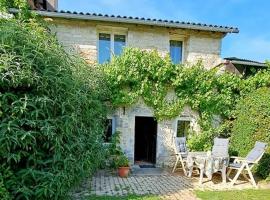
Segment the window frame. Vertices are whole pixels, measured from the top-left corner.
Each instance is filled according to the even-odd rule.
[[[178,64],[184,64],[185,60],[186,62],[185,53],[185,49],[188,36],[189,35],[179,33],[177,32],[170,32],[168,46],[169,44],[169,55],[170,53],[170,41],[173,40],[182,42],[182,53],[181,58],[182,58],[180,63]]]
[[[114,36],[117,35],[124,35],[125,37],[125,48],[128,44],[128,29],[126,28],[120,27],[102,26],[97,26],[96,36],[97,40],[96,44],[97,50],[97,63],[99,63],[99,34],[109,34],[110,36],[110,61],[114,54]]]
[[[170,50],[170,46],[171,48],[170,42],[173,41],[181,42],[182,43],[181,50],[182,50],[181,53],[181,59],[179,63],[177,64],[183,64],[184,60],[184,48],[185,44],[184,46],[184,40],[183,39],[171,38],[169,40],[169,55],[171,53]],[[170,57],[171,61],[172,61],[171,55]]]
[[[112,35],[110,33],[104,32],[99,32],[97,35],[97,63],[102,64],[104,63],[99,63],[99,45],[100,39],[99,38],[100,34],[106,34],[110,35],[110,50],[109,48],[110,55],[110,59],[111,61],[112,54],[111,50],[112,40]],[[108,61],[104,62],[105,63]]]
[[[113,136],[116,132],[116,117],[114,116],[109,116],[105,119],[108,120],[112,120],[112,131],[111,136]],[[111,142],[105,142],[105,141],[102,143],[107,144],[111,144]]]
[[[193,119],[190,117],[180,117],[175,120],[174,137],[177,138],[179,138],[177,136],[178,122],[179,121],[189,121],[190,123],[190,128],[188,129],[193,130],[194,119]],[[186,137],[188,136],[183,136]]]

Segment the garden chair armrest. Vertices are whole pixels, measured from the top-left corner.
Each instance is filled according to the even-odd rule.
[[[230,156],[230,158],[239,159],[245,159],[243,157],[235,156]]]
[[[185,155],[189,153],[187,152],[178,152],[173,154],[177,155]]]
[[[232,156],[231,155],[230,159],[233,159],[233,163],[237,163],[241,162],[246,161],[245,158],[242,157]]]
[[[236,158],[233,163],[243,163],[252,164],[256,164],[256,162],[245,160],[247,159],[243,158],[239,157],[241,158]]]
[[[245,158],[243,157],[234,156],[230,156],[230,159],[245,160]]]

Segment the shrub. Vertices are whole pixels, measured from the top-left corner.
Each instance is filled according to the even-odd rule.
[[[106,115],[106,106],[105,102],[107,94],[101,72],[97,68],[91,67],[77,57],[68,55],[49,32],[47,28],[41,26],[34,20],[24,22],[14,19],[5,20],[0,18],[0,139],[0,171],[2,175],[0,182],[0,189],[1,195],[8,195],[15,199],[59,199],[65,196],[70,187],[84,176],[89,174],[98,167],[103,160],[103,149],[102,144],[103,122]]]
[[[236,119],[233,124],[231,140],[231,146],[232,150],[237,152],[241,156],[246,156],[248,152],[252,149],[256,141],[262,141],[268,143],[268,148],[265,154],[256,170],[258,174],[265,178],[270,175],[270,161],[269,157],[270,149],[269,147],[270,143],[270,89],[265,87],[256,90],[248,94],[240,100],[236,108]]]
[[[3,183],[3,179],[1,174],[0,181],[0,199],[3,200],[10,200],[11,199],[9,195],[9,193],[5,187]]]
[[[189,134],[187,142],[188,142],[188,148],[193,151],[204,151],[211,150],[212,144],[212,142],[215,136],[214,130],[212,129],[211,129],[207,131],[204,131],[198,134],[199,133],[193,133]]]

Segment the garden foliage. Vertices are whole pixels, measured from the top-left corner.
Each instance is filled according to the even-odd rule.
[[[137,49],[126,48],[121,57],[116,57],[109,63],[105,67],[105,72],[111,87],[113,104],[117,106],[122,105],[130,105],[137,102],[141,97],[146,104],[154,109],[155,116],[158,120],[169,119],[179,115],[185,105],[189,105],[195,110],[199,110],[202,117],[210,120],[214,114],[220,114],[224,116],[228,116],[234,105],[235,99],[239,96],[238,87],[241,80],[239,77],[232,74],[216,75],[217,69],[209,70],[205,70],[201,63],[187,67],[172,64],[169,57],[164,58],[160,57],[157,51],[152,51],[148,52]],[[172,98],[168,98],[170,91],[174,91],[176,95]]]
[[[0,19],[0,144],[0,199],[12,198],[17,199],[59,199],[66,195],[69,189],[84,176],[90,175],[102,162],[104,156],[102,143],[103,125],[107,107],[104,102],[107,98],[106,86],[101,71],[88,65],[77,57],[68,55],[58,43],[55,37],[50,34],[48,29],[42,26],[32,19],[27,22],[14,19]]]
[[[200,62],[193,66],[176,65],[171,62],[169,57],[162,58],[157,51],[145,51],[138,49],[130,48],[126,48],[121,57],[114,57],[112,61],[104,66],[106,76],[108,80],[112,93],[112,103],[116,106],[131,105],[142,99],[144,103],[153,109],[155,117],[159,120],[164,120],[173,118],[179,115],[186,104],[199,113],[201,130],[201,134],[191,133],[189,136],[189,148],[193,150],[210,150],[213,140],[215,136],[230,137],[232,131],[231,128],[234,127],[233,132],[239,142],[234,141],[234,147],[241,155],[250,149],[248,147],[243,153],[243,146],[250,147],[254,144],[255,138],[250,139],[249,134],[256,135],[256,140],[269,141],[269,131],[267,122],[260,119],[270,114],[267,110],[261,111],[267,104],[262,104],[267,100],[268,96],[262,97],[259,96],[261,104],[258,105],[260,109],[254,106],[253,110],[248,106],[242,111],[250,114],[248,116],[243,113],[243,117],[250,117],[251,124],[247,119],[245,124],[242,125],[241,117],[234,122],[234,119],[239,117],[240,106],[245,107],[242,99],[236,111],[235,110],[239,100],[258,88],[270,86],[270,73],[268,68],[260,71],[254,75],[244,79],[240,76],[229,73],[219,73],[217,68],[206,70]],[[212,125],[214,117],[219,115],[224,122],[215,129]],[[252,121],[252,115],[259,118]],[[266,134],[260,134],[262,130]],[[248,141],[250,145],[244,143]],[[256,111],[256,115],[252,114]],[[258,117],[263,113],[262,117]],[[253,126],[254,122],[257,126]],[[241,139],[247,137],[249,139]],[[259,128],[256,131],[255,127]],[[241,125],[234,125],[238,123]]]
[[[236,119],[233,124],[231,139],[231,146],[232,150],[238,152],[240,156],[245,157],[252,148],[253,148],[256,141],[262,141],[268,143],[268,148],[257,169],[258,174],[265,178],[270,176],[270,89],[265,87],[253,91],[240,100],[236,108]]]
[[[231,111],[233,110],[236,101],[240,95],[240,88],[242,81],[241,77],[231,74],[223,74],[217,75],[218,69],[206,70],[200,62],[192,66],[176,65],[172,63],[169,57],[162,58],[157,51],[144,51],[139,49],[127,48],[126,47],[121,57],[114,57],[112,61],[104,66],[106,76],[108,80],[112,93],[112,102],[114,106],[130,105],[136,103],[140,98],[149,106],[153,108],[155,116],[158,120],[164,120],[173,118],[179,115],[182,111],[185,105],[191,106],[192,109],[199,112],[201,119],[200,123],[203,133],[199,135],[195,134],[189,138],[189,145],[192,150],[205,150],[210,148],[212,139],[219,131],[212,129],[212,120],[215,115],[221,115],[224,119],[232,115]]]

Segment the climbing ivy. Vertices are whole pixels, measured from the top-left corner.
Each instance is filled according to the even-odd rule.
[[[270,76],[269,69],[261,70],[254,76],[245,79],[240,76],[230,73],[219,73],[218,68],[208,70],[199,62],[193,65],[184,65],[182,64],[176,65],[171,62],[169,56],[161,57],[156,50],[151,51],[147,51],[134,48],[126,48],[121,56],[113,58],[111,62],[104,65],[104,69],[112,94],[111,99],[113,106],[128,106],[137,102],[142,99],[144,103],[153,109],[155,117],[160,121],[173,118],[179,115],[186,104],[200,114],[200,124],[202,133],[198,139],[197,134],[190,142],[194,149],[201,150],[208,148],[212,145],[208,142],[215,136],[224,134],[230,131],[231,124],[231,120],[235,118],[234,109],[240,97],[262,86],[269,86],[270,80]],[[217,129],[212,128],[212,122],[215,115],[220,115],[225,123]]]
[[[177,65],[173,64],[168,56],[162,58],[157,51],[146,51],[130,48],[126,48],[122,56],[113,58],[112,62],[106,64],[105,69],[108,81],[111,87],[112,95],[112,102],[115,106],[126,105],[131,105],[135,103],[141,98],[149,106],[153,108],[155,117],[159,120],[169,119],[179,115],[185,105],[188,105],[195,110],[199,111],[201,117],[210,119],[215,114],[219,114],[223,116],[229,116],[237,98],[240,94],[239,85],[241,85],[241,77],[228,73],[217,75],[217,69],[205,70],[201,62],[191,66]]]

